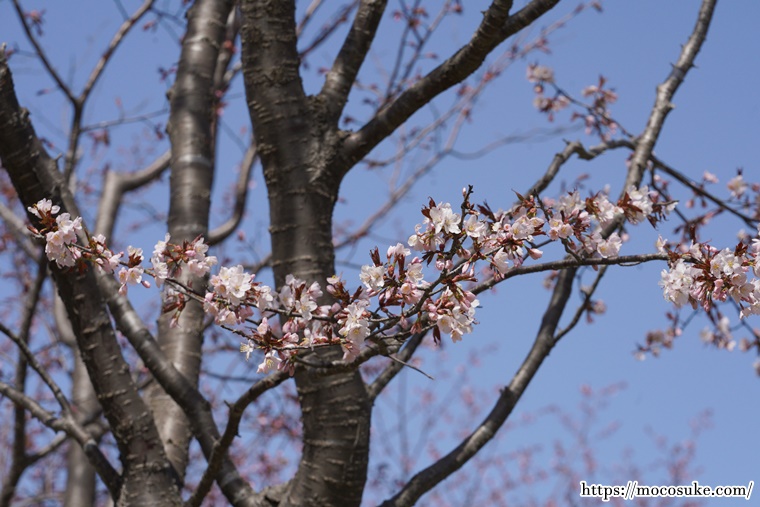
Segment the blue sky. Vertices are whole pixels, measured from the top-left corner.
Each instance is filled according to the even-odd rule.
[[[714,428],[700,437],[697,453],[701,484],[743,484],[758,479],[760,444],[754,436],[760,416],[760,380],[752,368],[754,355],[714,350],[701,344],[698,334],[705,323],[696,319],[676,342],[675,350],[640,362],[631,354],[648,330],[664,326],[668,308],[657,285],[661,265],[609,270],[600,293],[609,310],[592,325],[581,325],[556,347],[518,405],[516,416],[553,403],[572,408],[582,384],[600,387],[626,380],[627,388],[616,396],[607,417],[622,422],[622,429],[600,447],[598,459],[612,466],[624,447],[637,447],[643,462],[655,452],[643,429],[649,427],[675,440],[686,435],[689,421],[704,409],[712,409]],[[473,109],[473,122],[463,130],[455,149],[471,153],[500,138],[569,124],[567,112],[550,124],[532,107],[533,91],[525,76],[525,67],[533,61],[553,68],[560,87],[575,95],[603,74],[620,96],[612,115],[631,132],[641,133],[654,100],[655,87],[666,77],[696,19],[699,1],[604,1],[604,13],[586,12],[549,37],[551,54],[534,53],[512,64],[485,92]],[[705,47],[677,96],[655,152],[663,160],[698,180],[705,169],[720,177],[716,192],[728,195],[725,184],[741,166],[748,181],[757,181],[760,158],[756,149],[760,101],[753,88],[760,78],[756,52],[760,42],[756,25],[760,4],[750,0],[719,3]],[[474,184],[476,200],[486,199],[495,207],[510,205],[516,192],[527,188],[563,146],[563,138],[595,145],[596,141],[577,129],[543,140],[531,134],[526,142],[510,144],[474,160],[448,158],[416,186],[374,235],[353,252],[342,252],[338,258],[351,264],[368,262],[365,253],[372,245],[403,241],[422,218],[418,210],[428,197],[456,202],[463,186]],[[506,385],[531,344],[549,293],[540,287],[541,275],[504,283],[494,295],[483,296],[477,331],[459,344],[445,347],[448,365],[464,361],[473,350],[493,341],[500,346],[470,375],[478,387]],[[167,84],[158,82],[158,68],[171,66],[178,54],[170,21],[156,31],[140,32],[121,47],[94,94],[84,116],[89,124],[119,115],[113,98],[119,97],[128,116],[164,109]],[[46,9],[43,43],[65,79],[79,89],[119,20],[113,2],[39,2],[24,2],[25,7]],[[18,42],[21,52],[12,58],[11,65],[22,104],[30,109],[38,131],[62,151],[66,144],[60,134],[69,118],[58,93],[38,94],[38,90],[51,86],[36,63],[22,52],[29,48],[18,30],[9,0],[0,0],[0,32],[5,42]],[[345,181],[335,223],[359,223],[384,201],[393,172],[356,169]],[[145,151],[147,125],[137,124],[113,130],[114,147],[108,152],[85,153],[82,179],[109,161],[116,170],[135,170],[152,155],[130,151],[134,145]],[[588,188],[599,189],[609,183],[615,196],[625,175],[624,154],[611,154],[591,163],[571,160],[557,179],[570,183],[581,173],[589,173]],[[254,247],[242,253],[233,248],[224,253],[250,261],[267,252],[265,191],[259,171],[250,198],[249,219],[243,229]],[[488,2],[465,2],[465,16],[453,18],[429,47],[445,57],[467,40]],[[391,42],[400,29],[388,15],[360,77],[364,83],[379,79],[397,48]],[[240,147],[227,135],[219,145],[221,171],[213,192],[221,199],[241,158]],[[222,120],[236,133],[249,124],[238,78]],[[318,91],[322,79],[313,70],[330,64],[335,42],[309,55],[305,84],[308,92]],[[632,241],[623,247],[622,254],[652,251],[657,233],[644,224],[631,231]],[[714,246],[733,246],[739,225],[726,219],[708,230]],[[157,189],[135,202],[135,220],[144,220],[146,205],[164,211],[165,188]],[[535,424],[519,435],[519,440],[549,443],[558,429]],[[424,124],[451,101],[448,95],[414,117],[412,123]],[[563,2],[528,35],[573,10],[577,2]],[[155,240],[130,237],[126,221],[120,223],[119,240],[150,249]],[[363,119],[370,110],[362,104],[363,92],[354,91],[349,106],[352,115]],[[427,160],[423,152],[397,168],[403,176]],[[227,209],[219,203],[215,223],[225,221]],[[412,384],[430,382],[413,372],[406,374]],[[505,453],[516,444],[507,438],[498,444]],[[90,222],[94,217],[94,198],[86,198]],[[735,505],[731,500],[711,500],[709,506]],[[148,229],[159,239],[164,233],[159,225]],[[123,0],[128,11],[139,2]],[[340,264],[350,279],[350,264]],[[556,195],[560,188],[555,185],[546,192]],[[443,379],[439,392],[449,392]]]

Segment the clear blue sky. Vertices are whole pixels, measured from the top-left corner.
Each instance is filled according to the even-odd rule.
[[[657,285],[661,265],[609,270],[600,293],[609,310],[592,325],[581,325],[553,351],[518,406],[516,416],[553,403],[570,408],[577,402],[579,385],[601,387],[624,380],[629,386],[615,398],[606,418],[622,422],[622,429],[598,448],[598,459],[611,468],[620,458],[621,449],[634,446],[643,463],[655,455],[645,427],[676,440],[686,435],[689,421],[705,408],[713,411],[714,428],[700,437],[697,453],[701,484],[745,484],[760,480],[760,442],[754,437],[760,418],[760,380],[752,369],[754,355],[714,350],[701,344],[698,334],[705,322],[693,321],[672,350],[640,363],[631,354],[647,330],[665,326],[666,304]],[[548,127],[567,125],[567,113],[550,125],[532,106],[533,93],[524,76],[527,63],[535,62],[552,67],[559,85],[576,95],[602,73],[620,96],[611,112],[630,132],[641,133],[654,100],[655,88],[667,75],[695,21],[700,1],[604,1],[604,13],[586,12],[550,37],[551,54],[535,53],[512,64],[479,101],[455,148],[470,153],[497,139]],[[705,169],[719,176],[721,193],[726,196],[725,183],[743,166],[746,180],[758,181],[760,158],[757,148],[760,101],[754,87],[760,79],[758,63],[760,4],[751,0],[720,2],[705,47],[674,101],[676,107],[655,150],[660,159],[698,179]],[[577,130],[543,140],[533,136],[528,142],[507,145],[476,160],[447,159],[420,183],[384,223],[376,236],[353,252],[343,252],[338,259],[361,264],[370,245],[404,240],[421,218],[418,210],[428,197],[456,202],[463,185],[474,184],[476,199],[487,199],[495,208],[511,204],[514,192],[527,188],[563,146],[563,137],[594,145],[596,141]],[[471,351],[489,342],[499,343],[498,353],[489,355],[471,376],[479,387],[506,385],[530,346],[549,293],[540,287],[540,275],[503,284],[495,295],[483,296],[477,331],[455,346],[446,346],[447,364],[462,363]],[[86,112],[87,122],[108,120],[119,114],[113,100],[118,96],[129,116],[163,109],[165,84],[158,83],[158,68],[171,66],[179,52],[171,37],[182,32],[177,25],[174,35],[163,28],[136,36],[120,48]],[[26,2],[25,7],[46,9],[43,43],[65,79],[79,89],[119,19],[113,2]],[[18,42],[22,51],[10,60],[23,106],[29,107],[38,131],[63,151],[68,115],[57,92],[38,96],[38,90],[51,86],[36,63],[22,53],[30,48],[21,36],[9,0],[0,0],[0,32],[3,42]],[[383,202],[392,170],[370,172],[357,168],[344,183],[335,222],[350,220],[357,224]],[[144,146],[145,125],[139,124],[112,131],[114,149],[93,156],[86,147],[84,169],[96,171],[107,161],[118,170],[136,170],[142,163],[129,154],[131,146]],[[572,161],[558,179],[571,183],[581,172],[591,174],[586,186],[598,189],[609,183],[615,196],[625,173],[624,156],[616,154],[591,163]],[[431,47],[443,57],[467,40],[488,2],[466,1],[465,15],[446,27]],[[267,252],[265,190],[258,172],[245,231],[259,255]],[[388,17],[360,78],[371,83],[395,53],[393,21]],[[223,135],[216,195],[221,198],[241,157],[240,147]],[[239,80],[222,119],[236,133],[249,123]],[[634,238],[620,253],[652,252],[656,234],[643,225],[631,231]],[[518,435],[520,442],[539,442],[550,448],[557,426],[534,425]],[[715,246],[731,246],[740,225],[726,220],[710,230]],[[329,65],[334,46],[328,45],[308,57],[311,70]],[[573,9],[578,2],[563,2],[538,27],[545,26]],[[350,106],[353,115],[362,119],[370,110],[361,104],[362,92],[354,93]],[[122,222],[119,239],[149,249],[155,241],[130,237]],[[145,196],[159,212],[165,210],[163,191]],[[322,79],[310,72],[305,82],[308,91],[318,91]],[[426,160],[423,153],[400,168],[404,175]],[[429,107],[414,118],[419,125],[436,114]],[[507,438],[499,443],[499,452],[506,452],[518,445]],[[738,500],[711,500],[707,506],[740,505]],[[217,224],[227,217],[226,207],[217,204]],[[430,382],[414,373],[406,374],[412,384]],[[122,1],[128,11],[138,6],[135,0]],[[240,260],[240,253],[230,248],[225,254]],[[444,111],[448,100],[445,96],[436,108]],[[443,379],[438,392],[450,390]],[[155,227],[155,237],[163,236],[162,228]],[[253,260],[249,250],[241,260]]]

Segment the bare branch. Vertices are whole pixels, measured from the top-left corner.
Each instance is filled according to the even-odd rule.
[[[4,324],[0,323],[0,331],[17,344],[19,350],[14,381],[16,388],[23,393],[26,391],[27,370],[30,362],[33,369],[38,372],[44,371],[31,353],[28,347],[30,332],[36,309],[40,298],[44,282],[47,277],[46,260],[37,252],[38,261],[37,272],[34,284],[28,294],[24,305],[20,328],[20,335],[16,336]],[[12,446],[11,463],[3,480],[0,492],[0,506],[10,505],[18,483],[23,473],[30,464],[26,454],[27,440],[27,429],[25,412],[22,406],[15,405],[14,413],[13,442]],[[48,375],[46,382],[54,392],[60,393],[60,391]],[[65,398],[63,398],[62,409],[69,410]]]
[[[131,29],[153,6],[155,0],[145,0],[141,6],[136,10],[134,14],[124,21],[115,34],[104,52],[93,69],[80,95],[77,99],[80,103],[84,104],[93,88],[102,74],[108,62],[120,44]]]
[[[506,39],[534,21],[557,4],[559,0],[533,0],[522,9],[513,15],[508,14],[513,4],[511,0],[495,0],[485,13],[483,20],[470,41],[452,56],[401,94],[397,99],[383,109],[371,120],[357,132],[349,135],[344,144],[344,155],[347,160],[346,171],[412,115],[436,96],[463,80],[477,70],[490,52]]]
[[[578,307],[569,324],[557,332],[554,338],[555,345],[563,337],[576,327],[583,313],[587,312],[593,295],[598,287],[603,277],[607,270],[607,266],[602,266],[598,272],[591,287],[582,290],[584,294],[582,303]]]
[[[657,261],[667,261],[669,256],[665,253],[653,253],[649,254],[645,254],[621,256],[604,258],[580,258],[569,257],[564,259],[533,265],[515,267],[506,272],[501,279],[491,278],[476,285],[471,291],[478,294],[493,287],[504,280],[517,276],[540,272],[573,269],[582,266],[628,265],[635,265],[648,262]]]
[[[136,172],[127,174],[110,171],[105,174],[95,227],[95,234],[102,234],[108,238],[112,237],[116,218],[124,193],[137,189],[159,178],[169,166],[171,154],[169,149],[148,166]]]
[[[82,134],[90,131],[107,129],[111,127],[125,125],[133,123],[142,123],[157,117],[162,117],[169,111],[165,108],[161,108],[147,113],[130,116],[123,116],[123,114],[113,119],[100,121],[83,125],[81,129]]]
[[[155,0],[145,0],[142,6],[128,19],[124,21],[112,39],[109,45],[93,69],[81,93],[76,97],[69,97],[72,103],[73,110],[67,150],[64,160],[64,179],[68,182],[72,176],[77,164],[77,152],[83,130],[82,123],[84,108],[92,90],[115,51],[131,28],[151,9]],[[70,90],[67,95],[71,94]]]
[[[632,185],[641,180],[648,161],[652,155],[655,144],[658,139],[666,118],[670,111],[675,107],[671,101],[688,72],[694,65],[694,61],[706,37],[717,0],[703,0],[695,27],[687,42],[683,47],[679,58],[665,81],[657,87],[657,96],[646,127],[642,135],[637,139],[636,146],[631,163],[633,170],[629,172],[625,187]]]
[[[3,324],[0,322],[0,331],[15,343],[19,348],[25,359],[36,373],[40,376],[45,384],[49,387],[55,398],[58,402],[65,417],[70,417],[72,413],[70,405],[68,400],[60,388],[44,368],[36,359],[33,352],[29,348],[24,339],[15,334]]]
[[[258,157],[255,143],[252,139],[243,159],[235,188],[235,202],[233,208],[233,215],[224,223],[209,232],[206,244],[213,245],[220,243],[236,230],[242,220],[245,211],[250,179],[255,164]]]
[[[121,487],[121,478],[102,453],[90,435],[69,416],[60,418],[48,412],[34,400],[4,382],[0,382],[0,394],[8,398],[16,405],[21,406],[44,425],[56,431],[62,431],[78,442],[83,448],[88,457],[114,498],[118,498]]]
[[[208,460],[208,465],[195,491],[189,500],[185,503],[185,507],[199,507],[210,490],[215,478],[221,469],[224,459],[234,439],[238,434],[239,425],[246,408],[262,394],[278,385],[289,378],[288,374],[284,372],[276,372],[258,381],[230,407],[227,425],[223,435],[214,445]]]
[[[556,154],[545,173],[528,191],[525,195],[537,195],[544,191],[554,179],[558,173],[560,168],[568,161],[573,154],[584,160],[591,160],[611,147],[611,143],[605,143],[592,148],[588,150],[578,141],[568,142],[565,148],[562,152]]]
[[[378,376],[367,389],[370,400],[373,404],[377,397],[384,389],[403,368],[404,364],[399,362],[393,361]],[[426,335],[426,332],[414,334],[412,337],[408,339],[403,349],[397,354],[397,358],[405,362],[410,360]]]
[[[225,40],[219,53],[213,79],[215,90],[224,90],[229,86],[229,81],[226,77],[229,65],[235,53],[235,48],[234,44],[239,32],[241,25],[241,17],[238,8],[234,8],[229,12],[226,29]]]
[[[323,5],[323,0],[312,0],[306,10],[302,19],[298,24],[296,31],[297,36],[301,37],[300,36],[303,31],[312,19],[317,10]]]
[[[392,498],[383,503],[381,507],[397,507],[414,505],[421,496],[460,468],[485,445],[492,439],[511,413],[523,393],[554,345],[554,333],[571,292],[575,269],[569,269],[561,273],[549,304],[544,314],[540,328],[532,348],[508,386],[502,390],[492,410],[473,432],[448,454],[417,474]]]
[[[345,5],[333,15],[331,20],[325,24],[312,40],[299,51],[299,56],[303,59],[315,49],[329,39],[345,21],[358,4],[360,0],[353,0]],[[300,39],[302,25],[296,26],[296,34]]]
[[[687,187],[695,193],[711,201],[720,208],[737,217],[750,227],[755,228],[758,221],[732,207],[727,203],[706,190],[701,186],[692,181],[680,172],[672,167],[668,165],[652,154],[650,159],[654,167],[661,170],[675,179]]]
[[[26,15],[23,10],[18,0],[13,0],[13,4],[20,22],[28,39],[34,48],[43,65],[52,79],[72,104],[77,101],[71,90],[63,81],[49,60],[46,53],[37,39],[32,32],[26,19]]]
[[[351,28],[330,70],[326,76],[325,81],[319,96],[324,98],[326,106],[328,120],[336,124],[345,106],[347,99],[360,68],[364,61],[376,34],[382,16],[387,4],[387,0],[362,0]]]
[[[0,203],[0,217],[6,225],[8,231],[16,238],[16,242],[30,259],[38,259],[40,256],[40,250],[31,242],[31,235],[27,228],[25,223],[9,208],[4,203]]]

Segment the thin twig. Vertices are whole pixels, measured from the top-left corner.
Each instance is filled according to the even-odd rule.
[[[580,321],[580,317],[587,311],[588,311],[592,296],[600,284],[602,278],[606,272],[608,266],[602,266],[599,270],[591,287],[585,290],[583,300],[577,309],[576,312],[568,325],[564,328],[558,331],[557,332],[554,337],[554,344],[558,343],[560,339],[570,332],[578,323]]]
[[[230,447],[235,437],[238,433],[239,425],[246,408],[262,394],[278,385],[290,377],[286,372],[276,372],[258,381],[235,402],[230,408],[228,421],[224,432],[220,439],[216,441],[209,457],[207,467],[196,489],[186,503],[184,507],[199,507],[210,490]]]

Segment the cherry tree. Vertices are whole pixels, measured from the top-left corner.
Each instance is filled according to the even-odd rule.
[[[644,129],[618,124],[610,109],[618,97],[603,77],[576,96],[564,89],[549,67],[528,63],[526,85],[534,88],[536,110],[551,120],[563,113],[582,126],[593,143],[567,142],[534,183],[497,208],[477,200],[477,190],[467,186],[453,203],[432,197],[422,204],[416,228],[390,244],[374,247],[352,277],[336,269],[336,250],[358,244],[415,183],[452,152],[457,133],[469,123],[473,105],[509,64],[546,49],[551,34],[599,2],[589,2],[530,37],[523,32],[552,10],[559,0],[492,1],[466,43],[446,58],[430,55],[429,41],[445,22],[471,7],[452,0],[432,8],[419,2],[352,1],[321,18],[319,0],[297,10],[295,2],[200,0],[180,8],[146,0],[132,13],[114,1],[124,20],[80,87],[73,87],[44,48],[45,12],[11,1],[30,49],[54,85],[47,93],[61,94],[72,114],[63,150],[36,133],[33,118],[16,97],[12,62],[29,50],[7,45],[0,54],[0,159],[5,170],[3,216],[6,260],[18,263],[18,284],[24,288],[13,323],[0,327],[18,357],[13,379],[2,377],[0,394],[13,402],[15,423],[3,500],[10,503],[26,470],[67,441],[65,505],[95,505],[97,476],[116,505],[200,505],[207,498],[233,505],[360,505],[367,485],[373,405],[403,369],[421,369],[414,355],[427,343],[467,340],[477,329],[477,315],[491,288],[518,276],[545,272],[550,293],[530,352],[481,421],[474,421],[458,444],[398,485],[382,506],[411,505],[453,475],[495,438],[554,346],[583,319],[605,311],[595,293],[609,267],[661,262],[663,294],[670,305],[698,309],[712,324],[707,339],[719,347],[733,347],[724,308],[735,308],[743,321],[760,311],[756,187],[737,173],[726,196],[709,190],[710,174],[696,180],[667,164],[653,153],[676,93],[693,67],[712,20],[715,0],[703,0],[691,33],[657,92]],[[170,82],[165,111],[129,116],[117,101],[117,119],[90,124],[85,121],[99,83],[129,34],[178,30],[178,63],[161,69],[161,79]],[[332,222],[344,177],[361,167],[391,167],[419,149],[432,154],[365,223],[343,232]],[[243,422],[266,396],[290,400],[300,416],[299,429],[284,428],[288,445],[301,445],[300,456],[290,476],[268,456],[235,444]],[[110,145],[114,128],[131,123],[147,125],[157,141],[168,135],[169,149],[135,172],[89,171],[83,146],[91,147],[91,159]],[[224,178],[218,147],[228,101],[243,90],[252,130],[235,137],[244,147],[239,173],[222,205],[230,219],[211,228],[214,179]],[[153,186],[168,171],[168,214],[151,214],[165,224],[150,253],[119,239],[115,220],[134,220],[124,204],[126,194]],[[617,189],[551,191],[562,166],[573,158],[591,160],[621,149],[629,153],[625,182]],[[258,260],[235,258],[234,241],[242,242],[251,172],[260,164],[266,185],[271,252]],[[230,350],[240,350],[232,361],[249,361],[258,375],[225,406],[209,387],[231,379],[209,379],[204,364],[213,353]],[[400,21],[399,52],[379,84],[363,79],[371,50],[379,43],[383,18]],[[719,213],[732,214],[749,232],[726,248],[701,241],[700,230]],[[650,251],[621,255],[621,245],[641,227],[661,226],[668,217],[677,226]],[[656,354],[682,332],[683,323],[673,310],[670,328],[649,333],[638,354]],[[44,332],[74,350],[71,377],[56,371],[56,353],[36,343]],[[419,126],[418,112],[445,95],[455,98],[433,121]],[[133,298],[162,298],[155,328]],[[582,269],[594,274],[579,306],[570,303]],[[309,71],[321,75],[321,90],[309,96],[302,81]],[[695,217],[678,208],[684,195],[705,205]],[[365,118],[347,106],[358,92],[372,112]],[[331,52],[330,65],[313,70],[316,49]],[[744,351],[760,347],[757,335],[749,326]],[[27,389],[31,370],[41,381]]]

